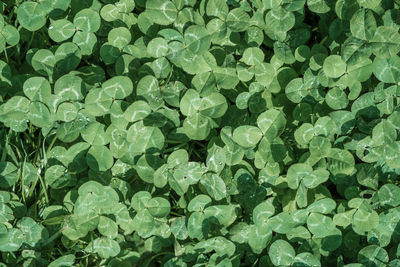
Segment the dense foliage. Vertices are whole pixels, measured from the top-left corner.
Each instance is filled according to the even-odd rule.
[[[400,0],[71,0],[3,0],[0,4],[0,234],[1,266],[272,266],[400,266],[400,56]]]

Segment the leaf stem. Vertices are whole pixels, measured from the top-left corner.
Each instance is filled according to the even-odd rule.
[[[27,46],[26,50],[27,52],[30,48],[34,38],[35,32],[34,30],[31,35],[31,37]]]
[[[7,55],[7,50],[5,47],[4,52],[7,64],[8,62],[9,64],[8,53]]]
[[[181,144],[182,143],[186,144],[186,142],[179,141],[175,140],[167,139],[166,138],[165,143],[177,144]]]
[[[49,203],[49,198],[47,192],[47,187],[41,175],[38,172],[38,177],[42,186],[43,190],[42,188],[45,198],[47,206]]]
[[[46,246],[47,245],[56,239],[61,235],[63,230],[65,229],[62,228],[60,229],[49,238],[46,241],[42,246]]]
[[[158,257],[164,255],[175,255],[174,253],[170,252],[163,252],[159,253],[153,256],[149,259],[147,261],[143,266],[146,267],[148,267],[153,260]]]

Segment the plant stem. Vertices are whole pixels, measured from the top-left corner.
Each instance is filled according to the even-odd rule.
[[[164,255],[175,255],[174,253],[170,252],[163,252],[159,253],[151,257],[143,266],[144,267],[148,267],[153,260],[158,257]]]

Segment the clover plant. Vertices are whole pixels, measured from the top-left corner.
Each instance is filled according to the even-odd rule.
[[[0,266],[105,266],[109,267],[134,266],[278,266],[399,267],[400,260],[400,0],[2,0],[0,7]]]

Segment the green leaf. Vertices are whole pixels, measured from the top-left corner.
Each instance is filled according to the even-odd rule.
[[[162,25],[168,25],[174,22],[177,16],[178,12],[174,4],[170,1],[154,0],[149,0],[151,1],[146,1],[146,11],[147,15],[154,23]]]
[[[379,57],[390,58],[397,55],[399,51],[400,47],[400,35],[396,28],[391,27],[387,26],[379,26],[376,30],[375,34],[372,40],[372,51],[375,55],[379,55]]]
[[[295,24],[295,15],[292,13],[281,7],[276,7],[267,12],[265,19],[268,31],[272,32],[277,36],[285,36],[287,31],[289,31]],[[281,39],[285,39],[283,38],[278,38]]]
[[[56,82],[54,86],[54,93],[65,101],[71,100],[73,101],[82,100],[83,96],[86,92],[86,87],[84,84],[82,79],[78,76],[68,74],[59,78]]]
[[[176,217],[171,224],[171,231],[174,236],[179,240],[185,240],[188,236],[188,231],[186,226],[185,219],[184,217]]]
[[[268,242],[270,241],[272,237],[272,233],[269,229],[261,227],[253,227],[250,229],[249,238],[249,245],[254,253],[260,254],[267,246]]]
[[[214,17],[218,17],[223,20],[227,15],[229,10],[227,3],[223,0],[211,0],[207,2],[206,11],[207,15],[211,17],[214,16]]]
[[[188,205],[188,211],[192,212],[204,210],[206,206],[212,202],[212,200],[209,196],[201,194],[199,195],[198,195],[191,200]]]
[[[111,168],[114,162],[113,156],[108,148],[102,145],[98,145],[96,146],[92,146],[89,150],[87,156],[87,163],[92,170],[97,171],[105,171]]]
[[[7,242],[5,243],[0,245],[0,250],[3,252],[11,252],[18,251],[18,250],[22,245],[25,240],[25,237],[22,231],[16,228],[11,228],[8,232],[7,238]]]
[[[264,60],[264,55],[263,51],[259,48],[255,47],[250,47],[252,48],[248,48],[243,52],[243,56],[241,60],[241,61],[248,65],[252,66],[261,64]]]
[[[237,217],[235,206],[231,205],[216,205],[208,207],[204,210],[204,214],[205,218],[216,218],[218,221],[218,223],[226,227],[227,227],[234,223]]]
[[[283,234],[287,233],[291,230],[296,226],[296,223],[288,212],[282,212],[278,214],[269,219],[267,222],[268,227],[274,232]]]
[[[362,7],[369,8],[369,9],[373,9],[375,8],[380,4],[381,0],[357,0],[358,4]]]
[[[112,46],[116,47],[121,50],[122,49],[127,46],[130,42],[132,37],[130,32],[127,28],[123,27],[119,27],[117,28],[113,28],[108,34],[108,41]]]
[[[97,39],[95,34],[91,32],[79,31],[78,31],[74,36],[72,40],[80,49],[82,54],[84,55],[88,55],[92,54],[93,51],[97,42]],[[111,51],[114,52],[116,51]]]
[[[107,95],[115,99],[123,99],[130,95],[132,93],[133,89],[133,85],[131,79],[127,77],[123,76],[116,76],[106,81],[102,84],[102,88]]]
[[[150,214],[155,217],[166,217],[170,212],[171,207],[169,202],[165,198],[157,197],[155,198],[153,198],[146,202],[146,206]]]
[[[151,109],[149,105],[144,101],[139,100],[134,102],[125,110],[124,115],[123,115],[126,120],[130,122],[134,122],[145,119],[151,112]]]
[[[88,252],[92,252],[97,253],[102,258],[106,259],[108,258],[117,256],[120,252],[120,247],[117,241],[105,237],[101,237],[94,240],[89,243],[85,250]]]
[[[14,46],[18,44],[20,40],[20,35],[18,30],[14,27],[10,25],[6,25],[2,30],[1,33],[3,36],[5,40],[10,46]]]
[[[226,191],[226,186],[224,182],[217,174],[208,173],[201,179],[201,183],[205,188],[208,194],[217,201],[222,199],[226,197],[227,192]]]
[[[45,179],[48,185],[53,188],[58,189],[63,188],[71,184],[72,184],[73,178],[66,168],[64,166],[58,165],[53,165],[46,170],[45,175]]]
[[[336,207],[336,203],[333,199],[329,198],[324,198],[322,199],[317,201],[313,203],[307,207],[307,211],[316,213],[327,214],[331,213]],[[335,219],[332,220],[335,221]]]
[[[349,102],[349,101],[345,92],[337,87],[333,87],[335,88],[330,89],[327,94],[326,93],[325,100],[326,102],[329,107],[335,110],[343,109],[346,108]]]
[[[91,90],[90,90],[85,99],[85,106],[88,113],[94,116],[102,116],[109,113],[113,100],[112,102],[112,97],[111,97],[105,93],[105,91],[100,88],[95,88]]]
[[[211,36],[207,29],[201,26],[194,25],[187,28],[184,33],[185,45],[186,48],[193,53],[197,55],[201,54],[207,51],[209,48],[211,44]]]
[[[226,155],[224,151],[221,147],[215,146],[213,146],[209,152],[209,153],[206,160],[207,169],[214,172],[218,174],[222,171],[225,166],[226,160]]]
[[[58,106],[56,115],[57,119],[58,120],[66,122],[70,122],[76,119],[78,114],[78,112],[77,107],[73,104],[68,102],[64,102]]]
[[[354,213],[353,218],[353,227],[359,232],[366,232],[371,230],[377,226],[379,222],[379,215],[373,210],[370,212],[364,211],[363,209],[359,209]]]
[[[323,183],[327,181],[329,177],[329,172],[326,170],[321,168],[315,170],[309,175],[303,178],[303,182],[306,187],[309,188],[314,188]]]
[[[330,142],[327,138],[319,136],[315,136],[311,141],[309,144],[310,151],[311,155],[318,157],[326,157],[330,154],[331,148],[332,146]]]
[[[226,18],[226,23],[229,29],[233,31],[234,32],[242,32],[246,30],[249,26],[250,22],[250,16],[243,9],[239,8],[233,8],[228,14]]]
[[[400,197],[399,199],[400,188],[397,186],[393,184],[384,184],[378,191],[378,197],[381,205],[387,206],[386,205],[394,207],[400,205]]]
[[[376,245],[369,245],[360,250],[357,257],[359,262],[365,266],[386,266],[389,260],[389,257],[386,251],[382,248]]]
[[[269,86],[272,82],[274,77],[272,74],[275,74],[275,70],[273,66],[271,64],[263,62],[264,63],[255,66],[254,70],[254,74],[257,81],[258,82],[265,86]]]
[[[260,226],[265,226],[266,223],[271,216],[274,215],[275,211],[275,209],[273,205],[269,202],[265,201],[256,206],[253,211],[253,220],[255,225]]]
[[[372,10],[364,9],[359,9],[359,10],[355,12],[350,21],[350,25],[351,33],[352,33],[354,37],[365,40],[369,40],[373,38],[377,26],[375,18],[373,14]]]
[[[58,20],[52,21],[48,29],[48,32],[49,36],[53,41],[58,42],[62,42],[70,38],[74,35],[76,30],[75,30],[74,26],[71,22],[66,19],[62,19]]]
[[[276,137],[280,135],[284,129],[286,124],[286,119],[283,114],[283,113],[275,109],[269,109],[269,110],[262,113],[258,116],[257,120],[257,124],[258,126],[261,130],[263,134],[267,139],[272,140]]]
[[[187,223],[188,233],[190,238],[195,238],[198,240],[199,240],[203,239],[203,235],[202,226],[203,220],[205,219],[203,214],[199,212],[195,212],[190,215],[190,216]]]
[[[308,252],[303,252],[296,255],[293,265],[294,267],[301,266],[314,266],[318,267],[322,265],[321,264],[318,258],[312,254]]]
[[[285,89],[286,96],[287,96],[289,100],[295,103],[300,103],[304,97],[306,97],[309,93],[309,92],[306,87],[303,83],[303,81],[301,78],[297,78],[292,80],[287,84],[287,85]]]
[[[373,72],[377,79],[383,82],[388,83],[395,83],[399,82],[398,78],[400,73],[400,59],[397,55],[389,58],[375,58],[374,62],[373,63]]]
[[[396,152],[400,147],[400,142],[396,141],[397,142],[393,142],[387,145],[385,149],[386,151],[385,157],[385,161],[389,167],[394,168],[399,168],[400,164],[400,157],[398,153]]]
[[[101,23],[101,21],[100,17],[98,13],[92,9],[82,9],[82,10],[78,12],[75,16],[73,20],[74,27],[78,30],[84,32],[92,33],[98,31],[100,27]]]
[[[150,127],[144,126],[142,121],[139,121],[131,126],[128,130],[126,140],[131,143],[129,148],[129,152],[135,154],[133,155],[138,155],[142,153],[151,152],[155,152],[161,149],[164,145],[164,141],[165,139],[160,129],[155,127]]]
[[[292,264],[295,256],[295,251],[291,245],[287,241],[279,239],[279,240],[274,241],[271,245],[269,249],[268,254],[272,262],[275,266],[287,266]]]
[[[211,129],[210,122],[209,118],[201,114],[197,113],[186,118],[183,123],[183,127],[186,135],[191,139],[196,140],[202,140],[206,139],[209,134]]]
[[[46,74],[49,76],[51,76],[53,72],[53,69],[56,63],[56,60],[53,53],[49,50],[45,49],[41,49],[36,52],[32,58],[32,67],[37,71],[40,73]]]
[[[43,5],[39,3],[31,1],[25,1],[18,7],[17,14],[17,18],[20,24],[26,29],[33,32],[38,30],[44,26],[46,22],[46,11]]]
[[[116,5],[110,4],[105,4],[100,11],[100,14],[103,19],[108,22],[111,22],[116,20],[120,18],[120,11]]]
[[[315,134],[314,126],[309,123],[304,123],[295,131],[294,135],[296,142],[301,145],[307,145],[313,138]]]
[[[133,196],[131,200],[131,206],[138,212],[146,207],[147,203],[151,198],[151,194],[149,192],[145,191],[137,191]]]
[[[41,243],[43,239],[48,238],[48,233],[46,229],[42,226],[36,223],[32,218],[28,217],[23,217],[22,219],[18,221],[17,226],[22,232],[23,233],[25,238],[24,243],[25,243],[32,247],[36,247]]]
[[[261,139],[262,135],[262,131],[258,128],[254,126],[240,126],[234,130],[233,135],[233,141],[234,141],[238,144],[243,147],[248,148],[255,146]]]
[[[307,179],[311,179],[313,178],[312,173],[313,172],[311,167],[307,164],[301,163],[297,163],[290,166],[287,172],[287,178],[288,186],[293,189],[299,188],[298,187],[301,181],[307,177],[312,177]]]
[[[168,41],[163,38],[159,38],[159,37],[151,40],[148,44],[147,49],[147,53],[153,57],[158,58],[163,57],[167,55],[169,50]]]
[[[328,168],[330,172],[334,175],[351,175],[353,172],[355,163],[354,158],[350,152],[346,150],[336,149],[338,148],[332,148],[330,153],[327,158],[328,162]]]
[[[141,79],[137,85],[136,93],[150,105],[150,107],[154,109],[159,107],[162,103],[163,101],[162,99],[158,81],[155,77],[148,75]]]
[[[330,217],[317,213],[311,213],[307,219],[307,226],[311,233],[316,237],[320,238],[328,236],[335,230],[335,225]]]
[[[218,118],[223,116],[227,110],[228,106],[227,102],[225,98],[222,94],[217,93],[213,93],[201,99],[200,105],[198,109],[202,115],[212,118]],[[197,107],[193,107],[194,109]]]
[[[339,55],[331,55],[325,59],[323,65],[323,69],[327,77],[333,78],[337,78],[341,76],[345,73],[346,69],[346,64]]]
[[[58,267],[69,266],[73,266],[73,265],[75,261],[75,256],[73,254],[69,254],[60,257],[53,261],[47,266],[52,267]]]
[[[104,130],[104,125],[100,123],[96,122],[93,122],[88,125],[81,133],[82,138],[91,145],[98,146],[105,145],[109,143]]]

